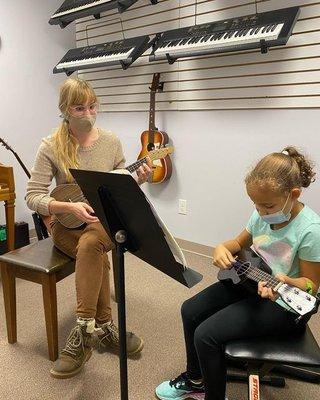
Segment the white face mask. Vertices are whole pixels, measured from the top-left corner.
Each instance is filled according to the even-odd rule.
[[[287,214],[283,212],[286,206],[290,196],[290,192],[283,207],[280,211],[270,214],[262,215],[260,216],[264,222],[268,223],[269,224],[281,224],[281,223],[289,221],[291,217],[291,211],[293,206],[293,202],[290,209],[290,210]]]

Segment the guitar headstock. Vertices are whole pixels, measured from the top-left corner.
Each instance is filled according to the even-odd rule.
[[[0,144],[6,148],[8,150],[12,152],[13,152],[13,149],[8,145],[4,139],[0,138]]]
[[[296,287],[286,284],[282,284],[277,290],[281,297],[281,298],[286,304],[300,315],[302,316],[309,313],[316,312],[317,306],[317,298],[302,290]]]
[[[149,157],[151,161],[157,160],[163,158],[164,158],[168,155],[173,153],[174,149],[172,146],[167,146],[169,147],[162,147],[158,149],[153,150],[149,152],[148,153],[148,157]]]

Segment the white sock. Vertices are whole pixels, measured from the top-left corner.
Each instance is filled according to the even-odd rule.
[[[108,321],[104,323],[96,323],[96,325],[95,330],[98,335],[104,335],[105,333],[104,329],[103,331],[103,326],[108,325],[110,325],[113,321],[111,320],[109,321]]]
[[[86,332],[91,334],[92,333],[94,332],[95,326],[95,319],[93,318],[87,318],[77,317],[77,324],[78,324],[82,326],[86,325]]]
[[[203,383],[203,380],[202,379],[198,380],[192,380],[190,379],[191,382],[196,385],[199,385]]]
[[[99,328],[107,324],[108,325],[112,325],[110,324],[114,321],[111,320],[109,321],[108,321],[104,323],[96,323],[96,326]]]

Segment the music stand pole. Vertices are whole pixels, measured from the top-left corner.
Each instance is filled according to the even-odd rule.
[[[117,282],[118,298],[118,324],[119,330],[120,348],[120,352],[119,356],[120,360],[120,382],[121,400],[128,400],[128,382],[127,359],[126,332],[126,315],[125,292],[125,281],[124,262],[125,244],[127,237],[126,230],[120,230],[115,234],[116,248],[116,263],[118,270]]]

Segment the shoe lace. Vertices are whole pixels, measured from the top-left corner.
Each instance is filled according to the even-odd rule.
[[[65,348],[61,350],[61,354],[65,354],[70,355],[74,357],[76,357],[80,348],[83,352],[84,350],[84,342],[82,330],[80,325],[76,325],[72,330],[69,335],[67,339],[67,342]]]
[[[105,324],[102,329],[105,333],[106,334],[102,335],[99,341],[99,343],[101,343],[106,339],[115,343],[119,343],[119,336],[118,329],[114,323],[113,320],[112,322]]]
[[[187,372],[184,372],[181,374],[176,378],[170,381],[169,383],[172,388],[173,385],[176,389],[180,389],[192,391],[198,391],[202,393],[203,389],[203,385],[196,386],[191,382]]]
[[[172,388],[173,385],[176,389],[180,389],[182,386],[187,384],[188,386],[189,380],[186,374],[186,372],[185,372],[181,374],[176,378],[170,381],[169,383]]]

